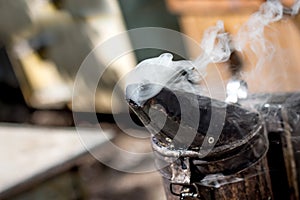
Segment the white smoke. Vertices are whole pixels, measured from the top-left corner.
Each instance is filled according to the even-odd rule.
[[[266,61],[270,61],[273,57],[276,49],[272,43],[266,39],[264,33],[267,26],[282,19],[283,17],[283,7],[279,0],[264,2],[258,11],[250,16],[249,20],[241,27],[236,36],[230,36],[224,29],[224,25],[222,21],[218,21],[216,26],[211,27],[205,31],[201,44],[203,51],[199,57],[193,61],[172,61],[173,56],[170,54],[163,54],[158,57],[145,60],[139,64],[130,76],[126,85],[135,84],[136,86],[126,90],[127,98],[133,100],[139,104],[143,104],[144,101],[156,95],[164,86],[173,90],[183,90],[200,94],[203,94],[204,88],[199,85],[204,76],[208,66],[212,63],[222,63],[228,61],[233,50],[239,51],[242,55],[246,50],[250,50],[257,58],[255,69],[260,69],[264,65]],[[292,13],[295,14],[299,12],[300,6],[300,1],[297,1],[292,8]],[[157,86],[146,87],[150,82]]]
[[[250,16],[249,20],[240,28],[237,35],[234,39],[234,46],[237,51],[243,52],[248,47],[257,58],[257,61],[255,69],[260,69],[264,64],[267,60],[271,60],[276,50],[272,43],[266,39],[264,33],[265,27],[274,22],[281,20],[283,16],[283,8],[282,4],[278,1],[268,1],[260,7],[259,11]]]
[[[154,58],[147,59],[138,64],[136,68],[128,75],[126,83],[126,98],[132,100],[139,105],[143,105],[146,101],[160,92],[163,87],[168,88],[172,90],[180,90],[192,92],[199,94],[201,94],[201,88],[198,83],[201,79],[201,75],[196,71],[192,62],[187,60],[177,61],[173,61],[173,55],[169,53],[164,53],[158,57]]]
[[[292,7],[292,10],[291,15],[295,15],[299,13],[300,7],[300,0],[297,0]]]
[[[195,60],[195,63],[199,69],[207,68],[207,64],[212,63],[219,63],[227,61],[231,55],[230,40],[229,34],[225,32],[224,27],[224,25],[222,21],[218,21],[216,25],[216,26],[211,27],[205,31],[200,47],[203,49],[203,53]]]
[[[201,45],[204,51],[195,61],[184,60],[178,61],[173,61],[173,56],[169,53],[165,53],[159,56],[159,57],[147,59],[138,64],[137,66],[130,74],[127,78],[126,98],[132,100],[139,105],[142,105],[145,101],[159,93],[162,88],[165,87],[174,90],[186,91],[197,94],[202,94],[206,93],[206,89],[199,84],[205,75],[205,70],[210,63],[218,63],[223,62],[229,59],[231,53],[230,46],[230,39],[228,33],[225,32],[223,22],[219,21],[216,26],[212,27],[205,32]]]

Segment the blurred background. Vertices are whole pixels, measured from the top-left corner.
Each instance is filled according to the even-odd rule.
[[[88,89],[88,80],[83,80],[82,94],[80,104],[72,108],[72,91],[76,75],[83,61],[97,45],[126,30],[143,27],[161,27],[181,32],[200,42],[205,29],[215,24],[218,19],[224,20],[226,31],[235,34],[240,26],[248,19],[251,13],[255,12],[264,1],[260,0],[215,0],[129,0],[0,0],[0,157],[1,161],[0,172],[0,199],[150,199],[165,199],[159,173],[132,174],[118,171],[103,165],[86,152],[79,140],[74,127],[73,112],[86,116],[93,115],[85,107],[91,102],[85,94]],[[118,99],[112,116],[112,91],[119,80],[142,60],[160,55],[165,50],[153,49],[139,49],[122,56],[107,69],[100,81],[95,96],[95,104],[98,120],[96,124],[83,117],[78,125],[84,127],[91,148],[106,152],[104,139],[94,138],[99,123],[113,143],[126,148],[134,146],[135,150],[142,152],[151,150],[149,138],[138,140],[126,134],[115,122],[114,115],[121,117],[128,111],[127,107],[118,106]],[[277,29],[275,34],[266,32],[267,37],[274,38],[274,44],[281,46],[288,61],[284,60],[271,62],[258,74],[247,77],[251,92],[278,92],[298,90],[299,80],[298,76],[300,59],[298,52],[300,42],[299,19],[295,17],[274,25],[271,29]],[[183,56],[175,56],[175,59],[197,57],[199,51],[179,40],[175,42],[182,47]],[[256,58],[250,55],[243,58],[245,71],[251,71]],[[115,48],[131,48],[136,42],[135,38],[128,35],[124,44]],[[230,79],[230,70],[223,66],[218,66],[224,81]],[[97,56],[97,66],[105,69],[106,54]],[[123,127],[135,133],[146,132],[143,128],[136,130],[124,121]],[[144,161],[140,160],[133,163],[121,163],[134,168]],[[120,102],[124,97],[123,90],[117,90]],[[294,0],[284,0],[285,5],[291,5]],[[117,159],[107,152],[107,160]],[[214,75],[208,72],[208,79],[214,80]],[[139,121],[132,115],[133,120],[139,125]],[[158,36],[156,40],[161,40]]]

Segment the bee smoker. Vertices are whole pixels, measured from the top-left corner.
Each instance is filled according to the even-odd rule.
[[[168,200],[179,199],[199,199],[203,200],[220,199],[257,199],[266,200],[299,199],[299,191],[300,175],[298,171],[300,164],[300,112],[300,93],[265,94],[253,95],[237,104],[227,103],[205,97],[179,91],[172,91],[164,88],[154,97],[149,99],[142,107],[129,100],[130,106],[145,125],[159,132],[152,136],[152,146],[157,155],[157,161],[167,163],[160,170],[163,177],[166,193]],[[209,126],[220,126],[220,124],[209,122],[213,114],[218,115],[225,110],[225,115],[222,130],[219,136],[209,137],[207,142],[205,141]],[[176,141],[176,133],[180,127],[184,134],[189,134],[189,132],[196,131],[195,139],[186,149],[179,145],[185,141]],[[197,127],[192,127],[190,123],[181,119],[181,110],[186,110],[192,119],[195,109],[199,109],[200,117]],[[209,148],[209,143],[213,143],[214,147],[203,157],[203,152]],[[247,110],[245,105],[253,105],[256,111]],[[162,115],[167,118],[163,125],[159,125],[160,121]]]
[[[152,146],[157,155],[158,163],[164,163],[163,167],[159,167],[164,180],[166,193],[169,200],[178,199],[200,199],[204,200],[217,199],[259,199],[264,200],[273,199],[271,179],[270,177],[267,157],[267,153],[269,146],[264,121],[260,113],[247,110],[236,104],[231,104],[212,99],[206,97],[179,91],[171,91],[164,87],[157,95],[147,101],[143,106],[139,106],[133,102],[129,100],[129,105],[139,117],[144,124],[150,128],[158,132],[152,136]],[[180,128],[182,134],[187,136],[192,132],[196,132],[194,140],[189,146],[182,146],[181,144],[185,143],[184,138],[177,138],[176,134]],[[219,135],[213,132],[210,137],[206,138],[211,126],[223,126]],[[192,115],[196,109],[199,111],[200,117],[196,127],[190,124],[190,119],[197,117]],[[225,111],[225,117],[223,122],[210,122],[212,115],[220,115]],[[182,119],[182,110],[189,114],[188,118]],[[167,121],[160,125],[161,121],[163,115]]]

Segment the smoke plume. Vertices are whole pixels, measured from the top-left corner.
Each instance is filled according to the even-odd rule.
[[[182,90],[201,94],[205,93],[204,87],[198,84],[204,79],[208,65],[212,63],[222,63],[228,61],[233,50],[238,51],[243,55],[245,50],[250,51],[255,55],[257,59],[254,69],[259,70],[268,61],[272,60],[276,49],[272,42],[265,38],[265,28],[271,24],[280,20],[283,18],[283,12],[284,8],[280,1],[268,1],[263,3],[257,12],[251,15],[248,21],[242,25],[236,36],[229,35],[224,29],[224,25],[222,21],[218,21],[216,25],[206,30],[201,43],[202,52],[200,56],[193,61],[184,60],[180,61],[173,61],[172,53],[163,54],[157,58],[153,58],[142,61],[130,75],[127,80],[127,85],[131,85],[131,87],[127,87],[126,96],[141,105],[148,99],[156,95],[164,87],[174,90]],[[291,8],[292,15],[298,13],[300,6],[300,0]]]

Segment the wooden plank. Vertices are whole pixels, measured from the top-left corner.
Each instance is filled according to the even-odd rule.
[[[233,12],[239,13],[252,12],[258,9],[261,4],[264,0],[250,0],[252,1],[246,0],[220,0],[216,1],[206,0],[166,0],[167,6],[170,11],[177,14],[189,14],[204,15],[225,14],[230,14]]]
[[[238,13],[243,14],[248,13],[248,14],[257,10],[261,4],[265,2],[265,0],[166,0],[167,6],[171,13],[179,14],[183,14],[206,15],[210,15],[208,16],[217,15],[230,15],[233,13]],[[289,7],[293,5],[295,1],[293,0],[280,0],[285,6]]]
[[[0,176],[0,199],[2,199],[13,194],[19,193],[55,175],[66,171],[72,167],[81,163],[89,156],[90,156],[86,149],[93,149],[104,143],[107,139],[112,137],[112,133],[100,134],[100,130],[90,129],[83,130],[84,135],[85,147],[81,142],[79,135],[77,133],[75,128],[55,129],[57,128],[38,128],[30,126],[20,126],[5,124],[0,124],[0,157],[1,161]]]

